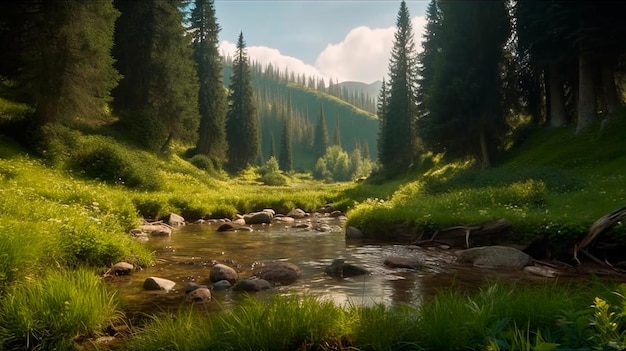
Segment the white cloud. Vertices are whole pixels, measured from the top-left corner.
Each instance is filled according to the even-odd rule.
[[[304,73],[307,77],[314,77],[328,79],[328,77],[320,73],[314,66],[306,64],[300,59],[290,56],[283,55],[279,50],[263,46],[251,46],[246,48],[247,54],[251,61],[256,61],[264,67],[270,63],[284,72],[287,70],[297,73],[301,75]],[[234,56],[236,49],[236,45],[227,41],[222,41],[220,44],[219,49],[222,55],[227,56]]]
[[[258,62],[263,66],[270,63],[275,67],[292,72],[303,73],[308,77],[324,78],[327,83],[329,78],[340,81],[357,81],[369,83],[387,76],[389,60],[394,38],[395,26],[384,28],[372,28],[361,26],[351,30],[341,42],[334,44],[329,44],[319,55],[314,66],[310,65],[295,57],[283,55],[279,50],[263,46],[253,46],[247,47],[247,52],[250,59]],[[412,17],[412,23],[416,48],[421,51],[421,42],[426,19],[422,16]],[[224,55],[234,55],[236,48],[236,44],[226,41],[221,41],[219,50]]]
[[[351,30],[342,42],[335,44],[330,44],[321,52],[316,61],[316,65],[320,72],[325,75],[341,81],[359,81],[369,83],[381,79],[387,75],[390,54],[393,44],[394,34],[396,30],[395,26],[380,29],[361,26]],[[424,16],[412,17],[412,23],[416,48],[420,51],[423,30],[426,22]]]

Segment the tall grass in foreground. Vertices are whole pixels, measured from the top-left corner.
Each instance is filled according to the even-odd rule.
[[[615,345],[626,346],[626,301],[623,288],[619,286],[617,295],[609,293],[616,288],[595,283],[592,289],[554,284],[531,286],[494,284],[470,295],[451,291],[443,292],[420,306],[384,306],[340,306],[311,297],[277,296],[267,302],[250,297],[236,308],[213,315],[184,310],[175,315],[158,315],[140,331],[127,347],[132,350],[391,350],[530,350],[539,347],[546,350],[599,348]],[[610,299],[597,297],[611,295]]]
[[[253,297],[249,297],[231,311],[226,311],[216,316],[207,316],[199,311],[183,309],[174,316],[165,314],[156,317],[129,344],[130,349],[141,350],[288,350],[318,348],[323,345],[330,347],[341,345],[341,337],[348,334],[350,320],[343,309],[337,307],[330,301],[324,301],[310,297],[284,296],[275,296],[269,301],[264,302]]]
[[[116,310],[117,305],[113,294],[109,292],[92,270],[86,269],[79,269],[71,272],[50,272],[40,280],[17,285],[8,291],[0,307],[0,348],[8,350],[69,350],[73,348],[73,343],[76,338],[83,336],[89,337],[99,334],[111,323],[121,317]]]

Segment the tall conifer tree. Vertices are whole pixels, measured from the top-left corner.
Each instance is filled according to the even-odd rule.
[[[317,123],[315,127],[314,144],[315,157],[318,159],[324,155],[329,145],[329,137],[324,112],[323,105],[320,105],[320,109]]]
[[[111,55],[115,22],[119,15],[113,6],[112,1],[41,1],[27,0],[2,5],[0,19],[0,39],[3,49],[0,73],[16,81],[18,91],[31,103],[36,107],[29,131],[39,130],[41,126],[51,123],[61,123],[70,124],[79,121],[93,121],[106,116],[105,107],[110,100],[110,90],[118,84],[119,74],[113,67],[114,60]]]
[[[117,60],[117,68],[124,77],[114,92],[115,101],[114,105],[122,122],[128,128],[151,149],[165,151],[173,140],[196,142],[199,121],[198,106],[198,81],[192,56],[192,50],[183,23],[182,0],[141,1],[129,0],[114,0],[116,6],[122,13],[116,25],[114,55]]]
[[[380,160],[384,169],[393,172],[409,168],[416,158],[417,146],[415,127],[415,119],[417,115],[417,99],[416,95],[417,77],[417,59],[410,15],[406,3],[402,0],[397,17],[396,28],[389,66],[389,80],[388,84],[389,96],[384,117],[380,123],[384,123],[379,140]]]
[[[473,156],[482,167],[490,167],[491,152],[497,145],[497,139],[505,125],[503,116],[502,93],[502,65],[504,58],[504,46],[510,34],[510,24],[505,0],[485,2],[461,1],[440,1],[443,21],[441,25],[442,37],[441,53],[436,64],[429,97],[426,101],[428,116],[422,118],[420,125],[425,142],[436,151],[444,151],[450,156]]]
[[[197,65],[197,71],[199,82],[199,100],[198,100],[200,119],[196,149],[198,153],[203,154],[220,163],[225,161],[227,148],[225,126],[226,104],[226,95],[222,81],[222,67],[221,60],[218,50],[218,36],[220,29],[215,17],[214,0],[195,0],[195,6],[191,14],[191,26],[193,38],[194,58]]]
[[[383,78],[377,102],[377,116],[379,121],[378,144],[378,159],[381,164],[384,157],[382,150],[383,140],[387,132],[386,125],[386,118],[388,103],[389,92],[387,86],[385,79]]]
[[[341,134],[340,130],[339,117],[336,118],[336,123],[334,133],[333,141],[333,145],[337,145],[337,146],[341,147]]]
[[[229,147],[228,152],[228,162],[229,168],[233,171],[240,171],[257,159],[259,152],[259,129],[251,82],[251,75],[250,68],[244,42],[243,33],[240,33],[237,44],[237,47],[233,63],[233,69],[229,88],[230,92],[228,97],[229,107],[226,119],[226,134]]]
[[[293,169],[293,155],[292,144],[291,131],[289,127],[289,119],[285,117],[283,129],[281,137],[281,146],[279,158],[279,163],[280,169],[286,172],[291,172]]]
[[[439,0],[431,0],[426,11],[426,17],[427,23],[425,27],[425,33],[422,45],[423,50],[418,56],[419,73],[418,88],[419,116],[418,118],[428,113],[426,107],[430,94],[429,90],[432,85],[434,77],[435,67],[441,55],[442,15],[439,5]]]

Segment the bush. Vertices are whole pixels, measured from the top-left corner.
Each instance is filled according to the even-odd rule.
[[[285,185],[287,181],[280,171],[278,162],[275,157],[272,156],[259,170],[259,174],[261,174],[261,181],[266,185],[274,186],[278,186]]]
[[[206,155],[196,154],[189,160],[189,162],[199,169],[206,171],[210,173],[214,172],[215,171],[215,167],[213,163]]]
[[[175,208],[175,211],[188,221],[193,221],[198,219],[202,219],[206,217],[209,211],[202,205],[189,199],[177,198],[171,198],[168,203]]]
[[[355,149],[351,155],[350,155],[340,147],[342,146],[334,145],[328,148],[325,155],[317,160],[313,172],[313,176],[317,179],[321,179],[327,181],[346,181],[362,177],[368,177],[374,168],[373,162],[367,158],[363,158],[359,149]]]
[[[139,158],[133,155],[117,144],[113,140],[103,137],[95,137],[85,143],[78,152],[73,155],[71,164],[73,168],[90,178],[98,179],[108,183],[123,185],[127,187],[153,191],[161,188],[163,181],[161,177],[153,167],[149,167],[143,164]]]
[[[157,219],[162,213],[163,206],[161,201],[153,198],[134,198],[133,203],[139,215],[145,219]]]

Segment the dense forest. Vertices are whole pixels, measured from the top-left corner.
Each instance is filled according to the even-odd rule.
[[[427,24],[421,52],[417,55],[408,9],[401,3],[390,65],[389,79],[380,91],[378,113],[381,123],[379,160],[388,171],[403,170],[419,161],[420,156],[428,152],[443,152],[449,157],[471,157],[482,168],[490,167],[493,158],[511,143],[506,137],[522,125],[530,127],[546,126],[557,127],[575,124],[579,133],[597,120],[599,115],[611,117],[621,104],[616,83],[623,74],[625,46],[622,39],[626,26],[619,16],[625,7],[621,2],[520,1],[483,2],[431,1],[427,11]]]
[[[124,0],[85,2],[68,0],[51,2],[31,1],[1,3],[0,12],[0,41],[7,50],[0,60],[3,95],[31,107],[16,115],[3,112],[4,129],[36,150],[45,150],[51,125],[93,129],[104,126],[116,131],[121,139],[130,140],[153,152],[166,153],[174,143],[192,148],[185,154],[206,157],[215,167],[237,172],[249,165],[261,165],[272,157],[283,158],[282,171],[315,171],[319,159],[325,155],[325,148],[335,145],[352,158],[368,161],[374,157],[389,176],[415,166],[429,153],[440,153],[452,158],[471,158],[482,168],[488,168],[511,143],[511,136],[527,127],[575,125],[580,132],[599,119],[597,115],[610,117],[621,104],[620,83],[625,70],[624,62],[626,25],[619,16],[624,6],[619,2],[502,1],[480,2],[431,1],[427,13],[427,23],[421,51],[417,49],[407,5],[401,1],[388,74],[376,98],[351,84],[328,81],[253,63],[247,56],[243,32],[239,37],[237,57],[220,57],[217,49],[219,26],[212,0],[166,0],[151,2]],[[330,138],[315,138],[317,125],[321,121]]]

